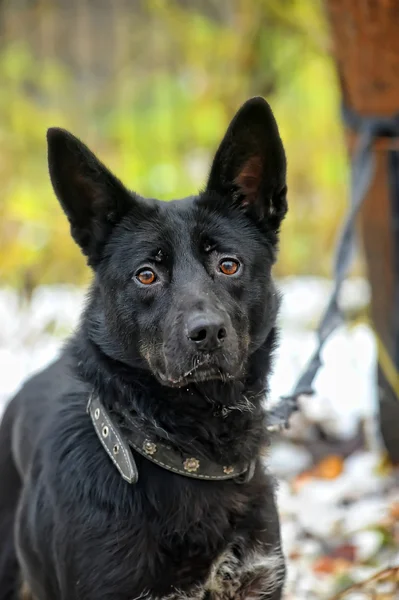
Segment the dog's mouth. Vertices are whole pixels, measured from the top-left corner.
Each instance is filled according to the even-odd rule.
[[[219,366],[211,363],[208,357],[206,358],[179,376],[171,375],[158,370],[156,374],[162,384],[171,387],[182,387],[190,383],[196,383],[214,380],[220,380],[224,382],[234,379],[233,375],[227,372]]]

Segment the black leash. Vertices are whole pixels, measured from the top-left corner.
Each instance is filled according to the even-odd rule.
[[[343,321],[343,316],[339,306],[339,298],[342,286],[353,261],[355,246],[355,225],[357,216],[372,182],[375,169],[375,156],[373,150],[373,143],[376,138],[381,137],[395,138],[399,136],[399,114],[390,118],[369,116],[363,117],[344,107],[343,112],[343,119],[347,127],[354,131],[358,134],[357,146],[353,155],[351,173],[351,202],[338,242],[334,262],[334,286],[328,303],[316,332],[318,343],[316,349],[303,373],[299,378],[291,394],[281,398],[278,404],[270,410],[268,430],[272,431],[281,430],[289,427],[289,419],[294,412],[298,410],[298,398],[302,395],[310,395],[314,393],[313,382],[322,364],[321,353],[325,343],[331,334]],[[390,177],[398,184],[393,187],[393,192],[399,190],[398,152],[391,152],[389,166]],[[399,346],[396,358],[399,365]],[[395,225],[399,229],[399,222]]]

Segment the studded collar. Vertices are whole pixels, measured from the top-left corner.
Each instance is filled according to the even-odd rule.
[[[210,481],[219,481],[233,479],[238,483],[245,483],[253,477],[256,462],[222,465],[207,459],[182,454],[154,436],[149,436],[128,411],[121,408],[121,418],[117,423],[114,416],[105,408],[98,395],[92,394],[89,399],[87,409],[100,442],[123,478],[130,483],[137,483],[139,476],[133,450],[162,468],[183,476]]]

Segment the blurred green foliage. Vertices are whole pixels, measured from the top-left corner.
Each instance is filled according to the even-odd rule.
[[[247,97],[259,94],[266,97],[274,109],[286,148],[289,164],[289,193],[290,211],[283,228],[278,274],[328,274],[337,228],[347,201],[347,163],[339,112],[339,97],[333,62],[328,51],[328,34],[321,7],[316,0],[234,0],[229,6],[229,19],[216,18],[205,2],[192,3],[175,0],[150,0],[136,18],[132,43],[123,51],[111,76],[95,89],[77,77],[74,69],[59,57],[38,57],[29,45],[16,36],[0,45],[0,280],[28,293],[39,283],[62,282],[82,283],[88,278],[88,272],[83,259],[71,240],[67,222],[53,194],[47,174],[45,132],[50,125],[66,127],[83,139],[128,186],[143,194],[166,200],[192,193],[203,185],[213,153],[235,111]]]

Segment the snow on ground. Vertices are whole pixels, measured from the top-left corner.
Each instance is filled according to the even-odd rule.
[[[379,469],[381,458],[378,440],[372,434],[367,451],[351,455],[334,474],[303,474],[310,466],[310,455],[305,446],[294,446],[288,439],[277,441],[272,449],[269,464],[279,479],[278,501],[281,516],[284,547],[289,566],[285,600],[329,599],[342,588],[365,579],[380,569],[399,564],[399,481],[392,472],[383,475]],[[84,302],[83,291],[67,286],[38,288],[29,306],[20,304],[14,292],[0,288],[0,411],[28,375],[40,369],[57,356],[63,338],[75,327]],[[376,352],[372,333],[367,325],[361,324],[354,327],[342,326],[332,335],[323,354],[324,364],[315,381],[316,396],[303,402],[308,418],[322,424],[326,432],[344,439],[354,435],[359,419],[364,419],[371,432],[375,430],[377,404],[374,365]],[[326,303],[331,286],[331,282],[314,278],[294,278],[280,281],[279,286],[284,298],[280,316],[281,338],[271,382],[271,402],[289,392],[315,347],[314,327]],[[364,280],[352,280],[346,283],[342,297],[343,306],[349,310],[365,307],[369,300],[369,290]],[[364,598],[391,598],[396,596],[367,596],[359,589],[353,594],[345,596],[345,600],[360,600]],[[384,582],[385,590],[389,590],[389,583]],[[396,595],[399,599],[399,579]]]

